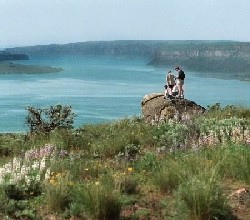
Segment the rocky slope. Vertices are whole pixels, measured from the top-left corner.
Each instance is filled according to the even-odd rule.
[[[155,51],[154,57],[150,63],[150,64],[155,65],[159,65],[172,66],[177,64],[182,66],[190,70],[206,72],[214,72],[219,73],[223,72],[232,73],[248,73],[250,76],[250,43],[229,42],[227,43],[214,43],[192,44],[192,43],[184,45],[173,45],[163,46]]]

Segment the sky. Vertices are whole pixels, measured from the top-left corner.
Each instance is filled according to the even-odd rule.
[[[55,44],[63,44],[79,42],[92,41],[129,40],[230,40],[250,42],[250,0],[0,0],[0,48],[23,46]]]

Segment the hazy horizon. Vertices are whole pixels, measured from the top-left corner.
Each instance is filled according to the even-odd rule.
[[[79,43],[94,42],[104,42],[121,41],[191,41],[210,41],[213,42],[211,41],[219,42],[217,41],[233,42],[250,43],[250,41],[246,41],[230,40],[219,40],[221,39],[215,40],[208,40],[204,39],[200,40],[201,39],[191,40],[193,39],[187,40],[176,40],[170,39],[166,40],[156,39],[158,40],[152,39],[148,40],[138,39],[133,40],[123,39],[118,39],[116,40],[91,40],[81,41],[73,42],[55,43],[46,43],[30,44],[24,45],[20,44],[5,46],[4,47],[0,45],[0,50],[3,50],[9,48],[22,47],[37,46],[41,46],[58,45],[75,44]]]
[[[114,0],[105,1],[101,0],[86,0],[82,1],[76,0],[27,0],[23,1],[9,0],[0,0],[0,13],[1,17],[0,30],[0,48],[5,48],[21,46],[47,45],[52,44],[64,44],[91,41],[136,40],[225,40],[245,42],[250,42],[250,31],[249,27],[250,13],[250,5],[248,0],[208,0],[204,1],[194,0],[189,0],[185,1],[179,0]]]
[[[226,40],[139,40],[141,39],[135,40],[129,40],[123,39],[125,40],[107,40],[91,41],[74,42],[62,43],[54,43],[42,44],[26,45],[15,45],[8,47],[0,47],[0,51],[1,49],[3,50],[5,49],[18,47],[41,46],[58,45],[60,45],[75,44],[79,43],[96,42],[107,42],[124,41],[170,41],[168,42],[174,41],[178,42],[178,41],[182,42],[181,41],[199,41],[219,42],[240,42],[244,43],[244,41],[240,41]]]

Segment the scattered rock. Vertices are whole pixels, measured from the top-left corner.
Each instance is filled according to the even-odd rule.
[[[229,197],[231,199],[232,199],[236,200],[238,204],[242,205],[246,205],[247,201],[250,201],[250,191],[248,189],[244,188],[241,188],[237,190],[232,193]]]

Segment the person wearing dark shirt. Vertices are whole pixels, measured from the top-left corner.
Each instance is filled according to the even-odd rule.
[[[181,98],[184,98],[184,92],[183,88],[184,82],[184,78],[185,76],[183,70],[179,67],[177,67],[179,66],[175,67],[176,75],[176,83],[178,88],[179,94],[177,95]]]

